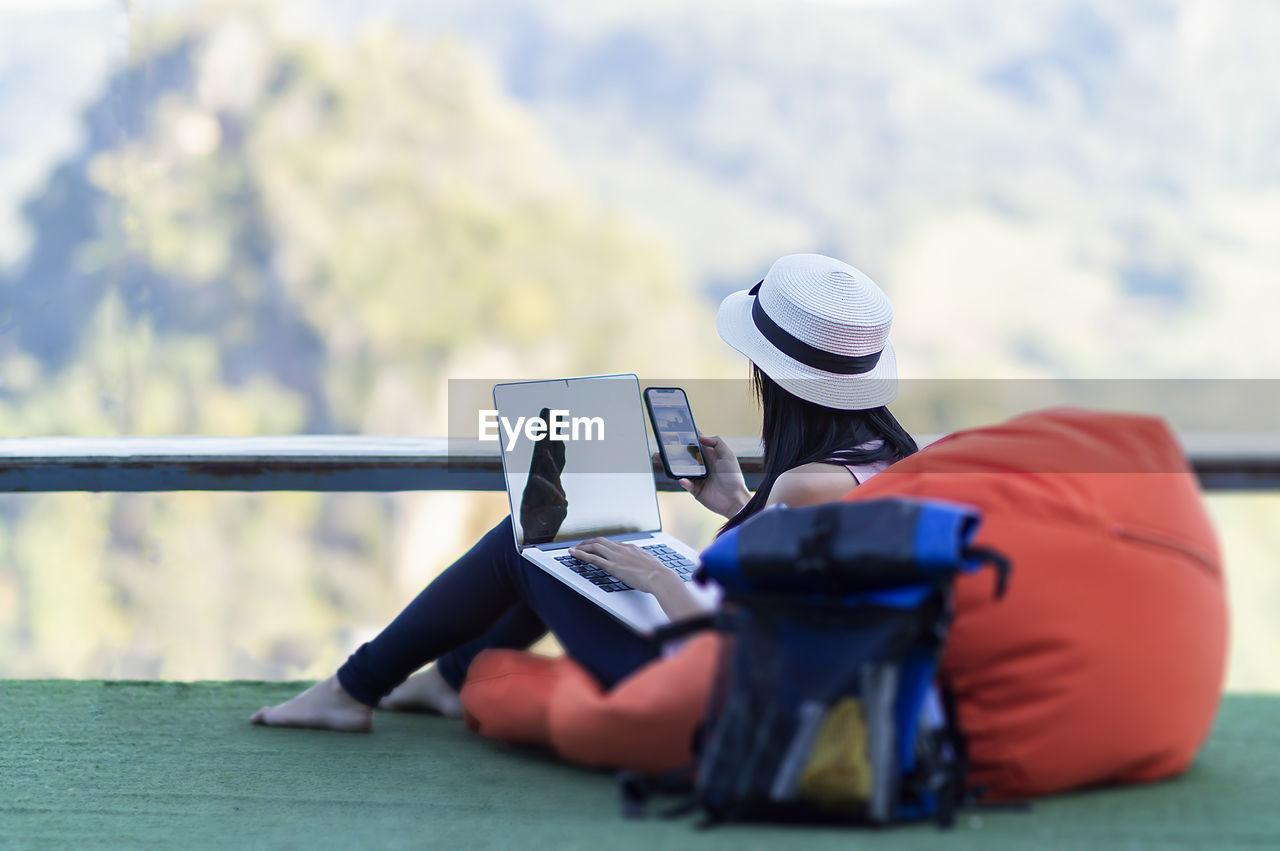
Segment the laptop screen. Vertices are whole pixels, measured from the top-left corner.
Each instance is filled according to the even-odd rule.
[[[500,441],[517,545],[569,542],[595,536],[658,531],[661,526],[638,380],[633,374],[497,385],[493,390],[497,416],[492,428]]]

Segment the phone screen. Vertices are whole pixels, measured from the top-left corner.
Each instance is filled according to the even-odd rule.
[[[679,478],[695,478],[705,476],[708,472],[685,392],[678,388],[646,388],[645,395],[657,440],[670,475]]]

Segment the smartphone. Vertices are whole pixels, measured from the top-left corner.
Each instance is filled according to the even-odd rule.
[[[686,395],[681,388],[648,387],[644,391],[644,399],[657,441],[665,472],[669,478],[702,479],[710,473],[708,468]]]

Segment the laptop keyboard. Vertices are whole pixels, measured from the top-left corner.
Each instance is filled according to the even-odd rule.
[[[649,545],[640,547],[677,572],[685,582],[691,581],[695,563],[689,560],[671,548],[664,545]]]
[[[634,589],[600,568],[582,561],[571,555],[562,555],[554,559],[606,592],[614,592]],[[674,571],[686,582],[691,580],[695,564],[671,548],[665,545],[656,544],[641,547]]]

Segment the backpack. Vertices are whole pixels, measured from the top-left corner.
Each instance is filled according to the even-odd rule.
[[[879,825],[932,817],[947,826],[965,794],[964,750],[934,680],[950,619],[951,588],[954,575],[991,563],[999,571],[995,595],[1002,596],[1010,566],[1001,554],[971,545],[980,521],[975,510],[959,505],[904,499],[767,510],[722,536],[703,553],[700,574],[725,588],[725,606],[717,615],[668,627],[656,637],[665,641],[711,625],[727,636],[698,750],[691,802],[713,822],[736,820],[822,821]]]

